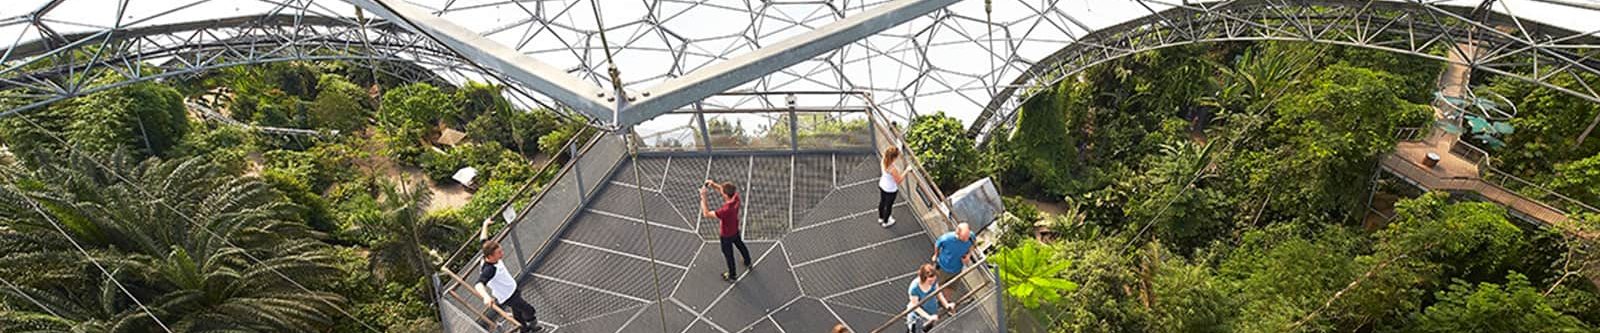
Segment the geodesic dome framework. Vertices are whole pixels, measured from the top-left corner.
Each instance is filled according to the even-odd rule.
[[[405,62],[427,72],[391,73],[403,77],[435,77],[455,83],[473,80],[504,84],[515,101],[584,115],[594,126],[619,132],[679,109],[780,108],[776,99],[721,92],[867,92],[877,108],[903,118],[946,110],[971,124],[974,136],[987,137],[1006,130],[1030,88],[1049,85],[1095,64],[1162,47],[1215,41],[1290,40],[1364,47],[1468,64],[1476,70],[1525,80],[1599,103],[1600,95],[1585,79],[1599,76],[1600,5],[1575,0],[1471,1],[1250,0],[1193,2],[1182,0],[974,0],[786,1],[658,0],[637,1],[533,0],[9,0],[0,16],[0,116],[23,112],[65,99],[138,82],[191,75],[228,67],[287,61],[341,60],[382,70],[381,62]],[[626,149],[618,142],[601,160],[617,163]],[[1550,81],[1574,76],[1577,86],[1556,86]],[[832,102],[835,110],[848,102]]]
[[[765,106],[757,99],[700,101],[723,91],[862,91],[872,93],[882,109],[901,117],[944,110],[970,123],[976,136],[1005,127],[1028,87],[1047,84],[1089,66],[1126,55],[1174,45],[1226,40],[1296,40],[1360,46],[1445,60],[1460,42],[1476,43],[1482,52],[1462,58],[1483,72],[1514,76],[1600,103],[1600,92],[1589,86],[1562,87],[1547,84],[1555,77],[1600,74],[1596,48],[1600,5],[1573,0],[1457,1],[1254,0],[1199,2],[1177,0],[1077,1],[974,0],[816,1],[659,0],[643,1],[384,0],[162,1],[31,0],[8,4],[0,20],[0,43],[10,45],[0,56],[0,87],[9,88],[6,114],[133,82],[185,75],[230,66],[293,60],[401,61],[415,63],[450,81],[478,80],[506,84],[519,103],[578,111],[603,126],[621,128],[693,103],[720,103],[719,107]],[[123,76],[113,80],[93,80],[85,73],[110,70]],[[614,86],[609,71],[613,64],[620,71]]]

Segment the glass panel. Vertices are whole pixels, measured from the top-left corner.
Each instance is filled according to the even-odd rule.
[[[698,119],[694,114],[686,113],[669,113],[635,126],[634,130],[642,142],[641,151],[700,151],[704,149],[704,137],[700,136]]]
[[[802,149],[871,148],[872,133],[868,121],[867,114],[863,112],[806,112],[797,114],[799,131],[799,144]]]
[[[711,150],[716,151],[786,149],[791,148],[791,139],[788,128],[787,111],[783,112],[737,113],[709,113],[705,114],[708,129],[711,139]]]

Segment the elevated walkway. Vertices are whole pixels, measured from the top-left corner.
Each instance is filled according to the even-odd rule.
[[[1380,159],[1380,168],[1424,190],[1470,193],[1488,201],[1503,205],[1519,217],[1545,225],[1571,231],[1569,210],[1600,212],[1595,208],[1493,168],[1487,152],[1460,140],[1460,135],[1443,129],[1440,123],[1453,123],[1459,129],[1462,117],[1451,114],[1435,102],[1434,124],[1427,130],[1407,130],[1393,152]],[[1457,45],[1461,52],[1450,52],[1451,61],[1438,80],[1444,96],[1465,96],[1472,68],[1463,64],[1462,53],[1475,56],[1479,53],[1469,42]],[[1537,196],[1528,195],[1506,187],[1508,184],[1536,192]],[[1438,157],[1438,162],[1430,167],[1424,162],[1430,153]],[[1565,207],[1556,207],[1537,198],[1552,198]],[[1590,233],[1579,236],[1590,238],[1596,236]]]

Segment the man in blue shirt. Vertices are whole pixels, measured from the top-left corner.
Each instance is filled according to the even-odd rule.
[[[963,268],[972,262],[970,251],[973,244],[970,228],[967,223],[961,223],[956,226],[956,231],[948,232],[938,238],[935,244],[934,254],[932,259],[936,264],[941,274],[941,283],[948,281],[950,277],[960,273]]]

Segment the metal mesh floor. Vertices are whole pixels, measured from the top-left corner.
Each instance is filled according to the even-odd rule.
[[[900,200],[895,226],[883,229],[876,224],[877,167],[872,154],[802,154],[797,155],[723,156],[641,156],[637,165],[624,163],[523,280],[519,293],[538,308],[540,324],[552,332],[822,332],[841,321],[859,333],[869,331],[903,308],[912,270],[931,256],[930,238]],[[751,268],[739,267],[741,276],[732,284],[719,279],[725,268],[716,235],[716,220],[699,217],[697,188],[706,178],[737,183],[745,200],[743,233],[755,263]],[[713,199],[713,209],[722,203]]]

